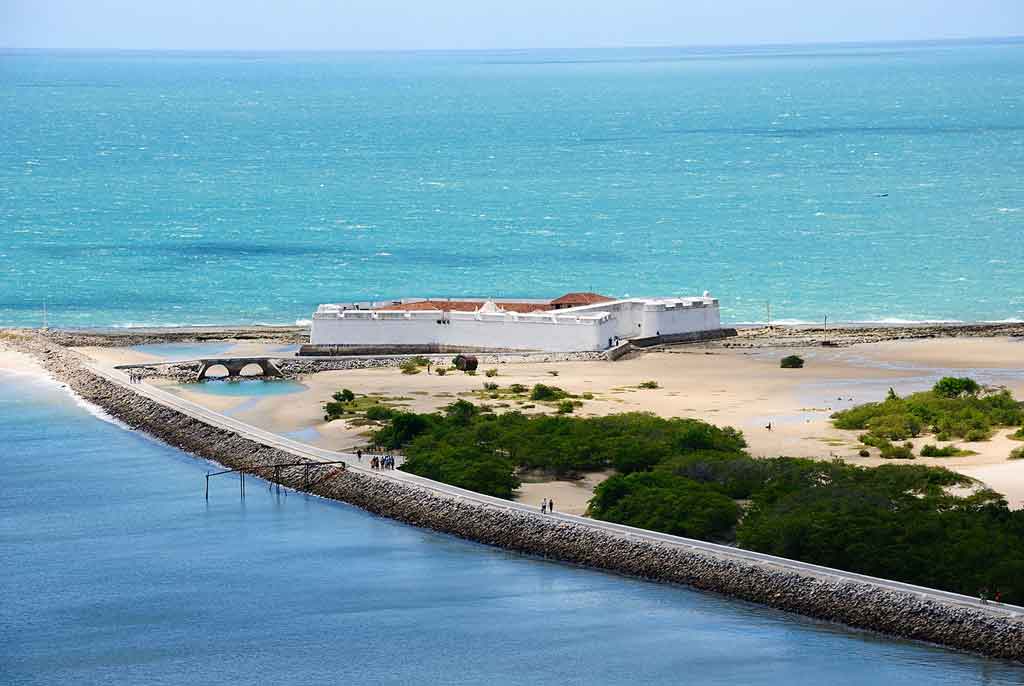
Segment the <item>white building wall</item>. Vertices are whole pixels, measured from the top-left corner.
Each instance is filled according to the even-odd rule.
[[[361,312],[347,311],[340,316],[324,317],[315,314],[311,334],[311,343],[325,345],[430,345],[563,352],[604,350],[607,346],[607,339],[613,336],[614,321],[608,317],[593,317],[576,321],[576,317],[500,314],[496,315],[463,313],[419,312]],[[448,323],[439,324],[441,318]]]
[[[706,298],[628,299],[544,313],[521,314],[506,312],[375,311],[345,310],[335,305],[322,305],[314,315],[310,342],[315,345],[364,345],[373,346],[404,345],[429,345],[491,349],[536,350],[551,352],[594,351],[607,349],[616,339],[670,335],[720,329],[718,300]]]

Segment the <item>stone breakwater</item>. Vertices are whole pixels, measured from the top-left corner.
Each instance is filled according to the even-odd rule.
[[[269,357],[286,378],[295,378],[320,372],[329,371],[398,367],[410,359],[423,356],[439,366],[445,366],[451,363],[453,355],[397,355],[363,357]],[[573,361],[601,361],[607,359],[605,352],[578,352],[574,353],[538,353],[480,354],[476,355],[482,370],[487,367],[511,363],[543,363]],[[142,376],[162,376],[182,382],[195,381],[200,368],[200,363],[147,363],[143,365],[128,365],[140,370]]]
[[[395,520],[522,553],[663,582],[676,583],[820,619],[903,638],[921,640],[985,655],[1024,662],[1024,622],[995,612],[956,604],[920,594],[893,590],[870,583],[842,579],[778,565],[624,536],[577,523],[450,496],[428,488],[354,470],[319,467],[307,488],[303,467],[281,468],[278,481],[283,485],[348,503]],[[16,347],[35,356],[48,371],[83,397],[133,428],[142,430],[169,444],[202,457],[267,478],[273,476],[275,464],[300,461],[295,455],[260,444],[236,433],[200,422],[93,374],[82,365],[82,357],[38,336],[18,341]]]
[[[828,328],[809,326],[782,326],[747,328],[737,329],[738,337],[717,343],[719,347],[742,348],[814,347],[825,345],[846,346],[889,341],[937,338],[988,337],[1024,337],[1024,323],[1005,323],[1001,324],[933,324],[877,326],[842,325]]]

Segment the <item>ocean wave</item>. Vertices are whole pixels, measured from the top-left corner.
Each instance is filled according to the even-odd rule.
[[[71,397],[76,405],[84,410],[96,418],[128,431],[133,431],[132,427],[118,419],[102,408],[86,400],[79,395],[67,385],[61,384],[61,386]]]
[[[961,324],[966,323],[962,320],[954,319],[930,319],[882,318],[875,320],[867,320],[850,322],[857,324],[905,325],[934,324]]]

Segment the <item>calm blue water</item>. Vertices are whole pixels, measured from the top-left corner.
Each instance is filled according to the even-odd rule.
[[[372,684],[610,684],[627,683],[760,684],[1017,684],[1024,680],[1024,668],[924,646],[883,639],[720,598],[517,556],[384,520],[346,506],[296,494],[276,494],[253,478],[243,503],[231,477],[214,478],[208,504],[202,491],[208,464],[91,416],[52,384],[31,383],[0,374],[0,434],[5,442],[4,491],[0,506],[0,680],[5,684],[156,684],[311,683]]]
[[[936,319],[993,320],[1024,317],[1024,42],[994,44],[788,48],[719,51],[641,50],[395,54],[0,54],[0,324],[38,324],[44,297],[55,325],[291,322],[308,318],[318,302],[405,295],[550,296],[576,288],[622,295],[711,291],[722,298],[724,317],[733,322],[764,320],[767,299],[775,319],[832,320]]]

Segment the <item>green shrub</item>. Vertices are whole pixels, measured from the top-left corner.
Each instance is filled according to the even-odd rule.
[[[914,459],[913,447],[912,443],[908,442],[900,446],[894,445],[890,443],[880,446],[880,456],[885,459]]]
[[[325,404],[325,421],[332,421],[345,415],[349,410],[347,403],[336,401],[332,401]]]
[[[1024,441],[1024,427],[1021,427],[1016,431],[1008,436],[1011,440]]]
[[[652,380],[648,380],[640,383],[638,387],[642,389],[658,389],[659,385],[657,381]]]
[[[871,434],[890,440],[904,440],[910,437],[915,437],[919,435],[922,427],[920,420],[909,413],[898,413],[900,414],[884,415],[872,418],[865,424]]]
[[[467,370],[463,373],[470,376],[476,376],[477,372],[474,370]]]
[[[934,385],[933,390],[936,395],[947,398],[958,398],[966,395],[977,396],[981,389],[979,384],[972,379],[964,377],[944,377]]]
[[[584,392],[581,397],[586,400],[592,400],[594,397],[593,393],[589,392]]]
[[[613,476],[597,486],[587,513],[597,519],[622,523],[676,535],[714,540],[724,540],[730,538],[739,518],[740,508],[731,498],[718,492],[712,487],[666,472],[649,472]]]
[[[402,362],[400,366],[400,369],[403,374],[412,375],[420,373],[420,368],[413,359],[409,359]]]
[[[955,437],[973,441],[985,440],[991,436],[995,426],[1018,426],[1024,418],[1021,405],[1005,390],[987,394],[972,394],[970,380],[952,379],[945,384],[944,396],[935,390],[917,393],[901,398],[892,393],[885,401],[860,405],[831,415],[836,427],[843,429],[867,429],[872,433],[891,440],[900,440],[920,434],[929,429],[941,441],[948,441]]]
[[[494,382],[484,382],[483,385],[484,390],[491,391],[497,391],[499,388],[499,384]]]
[[[1009,455],[1009,459],[1024,459],[1024,447],[1019,447],[1012,450]]]
[[[802,368],[804,365],[804,359],[797,355],[790,355],[781,359],[780,364],[780,368]]]
[[[352,402],[355,398],[355,394],[349,389],[346,388],[334,393],[332,396],[333,399],[338,402],[345,403]]]
[[[425,367],[432,363],[427,357],[421,356],[414,356],[407,361],[410,362],[420,367]]]
[[[566,399],[559,402],[557,408],[557,412],[560,414],[569,414],[573,412],[576,406],[574,402],[571,400]]]
[[[870,456],[870,452],[866,449],[860,449],[858,453],[859,457],[868,457]]]
[[[951,457],[960,455],[961,451],[953,445],[950,445],[942,447],[932,444],[926,444],[921,449],[919,454],[923,457]]]
[[[439,376],[445,376],[448,370],[445,368],[439,368],[435,370],[435,373]]]
[[[557,401],[567,397],[569,394],[562,389],[555,386],[550,386],[538,383],[533,386],[529,398],[534,401]]]
[[[490,369],[485,370],[484,375],[489,378],[496,377],[498,374],[498,369],[494,368],[490,368]]]
[[[395,410],[382,405],[374,405],[367,408],[364,415],[366,419],[377,421],[385,421],[390,419],[395,415]]]
[[[509,391],[514,394],[522,394],[527,393],[528,389],[525,385],[517,383],[512,383],[508,388]]]

